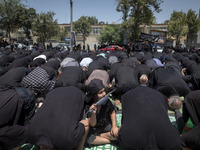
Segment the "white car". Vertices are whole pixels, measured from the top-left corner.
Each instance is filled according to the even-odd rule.
[[[163,47],[159,46],[157,46],[157,52],[158,52],[162,53],[163,51]],[[154,51],[155,47],[155,45],[153,48]]]

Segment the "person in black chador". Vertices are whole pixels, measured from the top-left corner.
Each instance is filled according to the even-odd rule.
[[[132,83],[133,84],[139,84],[138,79],[138,75],[137,71],[133,68],[128,66],[123,66],[119,68],[118,69],[114,77],[115,79],[115,83],[114,87],[115,87],[118,89],[113,93],[116,98],[116,104],[118,104],[118,98],[119,100],[122,98],[120,98],[122,94],[122,91],[119,89],[127,85],[128,84]]]
[[[198,64],[194,61],[191,60],[187,57],[181,57],[182,66],[185,67],[183,71],[184,74],[190,76],[191,78],[190,83],[191,81],[192,86],[192,90],[196,90],[200,89],[200,68],[199,64]]]
[[[155,69],[152,73],[152,77],[150,83],[152,87],[160,92],[169,98],[169,97],[173,95],[182,96],[186,96],[190,91],[190,90],[183,78],[181,72],[176,68],[172,66],[166,66],[164,67],[159,67]]]
[[[86,78],[88,78],[92,72],[96,69],[105,70],[103,65],[100,61],[96,60],[92,60],[94,61],[90,63],[88,67],[88,70],[86,74]]]
[[[178,132],[173,126],[170,121],[168,117],[167,110],[167,105],[165,97],[159,92],[151,88],[147,87],[138,86],[134,86],[123,95],[121,99],[122,105],[122,120],[121,127],[119,131],[119,137],[120,147],[124,150],[135,150],[135,149],[139,150],[150,149],[155,150],[159,149],[166,150],[179,150],[181,145],[180,137]]]
[[[78,150],[82,149],[87,135],[89,126],[87,120],[83,120],[83,111],[85,100],[85,95],[82,91],[75,87],[70,86],[68,87],[60,87],[54,89],[48,93],[43,105],[38,110],[34,117],[32,118],[27,127],[28,141],[29,143],[34,144],[40,147],[40,150],[51,149],[66,150],[72,150],[76,149]]]
[[[117,70],[121,67],[126,66],[126,64],[121,62],[117,62],[113,64],[112,64],[109,72],[110,80],[110,84],[115,77]]]
[[[23,87],[31,89],[35,91],[38,95],[45,96],[48,92],[54,88],[57,75],[58,75],[58,69],[60,65],[60,61],[55,58],[56,59],[52,59],[45,63],[44,65],[37,67],[33,70],[26,76],[22,79],[21,84]]]
[[[29,90],[25,88],[20,87],[20,83],[22,78],[26,75],[27,71],[25,67],[18,67],[10,70],[2,76],[0,78],[0,111],[0,149],[6,150],[9,149],[20,146],[26,142],[25,126],[35,113],[35,97],[34,92]]]
[[[61,74],[59,78],[56,82],[55,87],[59,87],[74,86],[82,90],[83,91],[85,91],[85,87],[84,83],[85,79],[83,71],[81,67],[77,66],[69,66],[71,65],[64,67]],[[68,64],[70,64],[69,62]]]
[[[183,115],[178,111],[180,110],[175,110],[175,114],[177,122],[178,127],[180,132],[184,131],[183,130],[187,132],[183,134],[182,133],[181,139],[183,142],[182,146],[183,150],[196,150],[200,148],[200,110],[198,109],[200,106],[200,90],[196,90],[191,92],[185,97],[183,105]],[[186,126],[185,127],[187,120],[188,122],[189,116],[194,126],[195,124],[194,128],[191,129]],[[187,131],[188,130],[190,131]]]

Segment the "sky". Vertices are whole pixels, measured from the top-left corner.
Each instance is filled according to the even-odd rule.
[[[103,21],[110,24],[114,22],[117,23],[121,23],[122,21],[122,13],[116,11],[116,8],[117,4],[116,0],[73,0],[73,21],[77,21],[81,16],[93,16],[97,18],[99,22]],[[26,0],[28,1],[23,3],[29,8],[30,7],[35,8],[37,13],[44,12],[53,11],[55,14],[54,19],[57,19],[58,23],[61,24],[70,23],[70,0]],[[163,10],[159,13],[154,13],[156,20],[157,23],[162,23],[166,20],[169,20],[172,12],[175,10],[178,11],[182,11],[186,13],[190,9],[194,10],[197,13],[199,13],[200,5],[200,0],[163,0],[164,2],[159,7]]]

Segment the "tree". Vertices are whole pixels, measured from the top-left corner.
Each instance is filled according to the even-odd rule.
[[[67,29],[65,27],[64,29],[60,29],[58,33],[59,40],[64,41],[66,36],[68,35]]]
[[[165,19],[164,24],[169,24],[170,20],[166,20]]]
[[[120,33],[120,29],[119,25],[107,25],[100,31],[100,35],[98,39],[100,44],[109,44],[107,45],[114,44],[121,44],[123,43],[123,39],[122,35],[123,36],[121,32]]]
[[[192,40],[194,36],[195,36],[199,29],[200,25],[200,20],[198,18],[198,14],[196,14],[196,12],[191,9],[187,12],[187,24],[188,28],[187,39],[188,43],[190,39],[191,40]]]
[[[122,21],[121,27],[124,31],[124,44],[127,44],[127,36],[128,22],[128,15],[130,10],[129,1],[130,0],[122,0],[124,1],[119,1],[116,9],[118,12],[122,12],[123,16],[122,18],[123,22]]]
[[[98,19],[97,18],[93,16],[92,17],[88,16],[90,17],[87,17],[88,22],[89,20],[90,25],[94,25],[98,24]]]
[[[133,39],[137,39],[140,35],[140,25],[144,24],[148,25],[152,24],[154,18],[153,11],[156,11],[158,14],[161,10],[160,7],[159,7],[162,2],[162,0],[144,0],[146,1],[138,0],[131,0],[130,3],[130,10],[131,8],[130,17],[131,17],[130,20],[132,23],[130,26],[131,32],[130,38]]]
[[[11,39],[11,32],[12,32],[17,29],[18,25],[18,13],[16,13],[18,8],[20,7],[24,7],[22,3],[21,4],[21,0],[1,0],[0,3],[0,20],[1,28],[5,30],[8,35],[9,39]]]
[[[119,1],[116,9],[118,12],[122,12],[123,15],[122,18],[123,21],[127,21],[128,16],[130,8],[129,4],[129,0],[122,0],[120,1]]]
[[[23,28],[25,34],[27,39],[31,39],[31,35],[32,23],[36,16],[36,10],[33,8],[28,8],[28,9],[24,7],[21,7],[21,6],[17,8],[16,13],[19,14],[18,17],[18,26],[19,28]]]
[[[181,11],[180,12],[176,11],[172,11],[174,12],[171,14],[170,20],[168,26],[168,31],[169,35],[176,37],[177,43],[178,45],[180,42],[180,37],[185,36],[187,34],[187,30],[186,25],[187,21],[186,14]]]
[[[82,34],[83,40],[83,45],[85,45],[86,38],[90,35],[91,30],[91,26],[90,22],[89,22],[87,17],[85,16],[80,17],[75,23],[74,21],[74,29],[77,35],[78,34]]]
[[[134,40],[137,39],[140,35],[140,25],[144,24],[148,25],[153,23],[155,17],[153,13],[154,11],[158,13],[161,11],[160,6],[160,4],[164,1],[160,0],[118,0],[119,6],[118,4],[117,10],[121,10],[119,11],[123,12],[123,18],[127,18],[126,17],[128,13],[128,19],[127,17],[128,22],[125,22],[125,26],[127,26],[130,40]]]
[[[53,18],[55,14],[54,12],[49,12],[45,13],[43,12],[39,14],[37,14],[37,15],[35,19],[34,19],[32,31],[34,36],[37,36],[38,37],[38,41],[42,43],[45,48],[45,41],[49,39],[57,34],[59,28],[58,25],[57,20],[54,20]]]

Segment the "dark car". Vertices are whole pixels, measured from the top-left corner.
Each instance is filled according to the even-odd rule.
[[[53,47],[53,49],[58,50],[68,50],[70,48],[69,44],[65,43],[59,43],[57,46]]]
[[[104,48],[98,49],[101,51],[114,51],[118,50],[122,51],[123,48],[117,45],[110,45]]]

